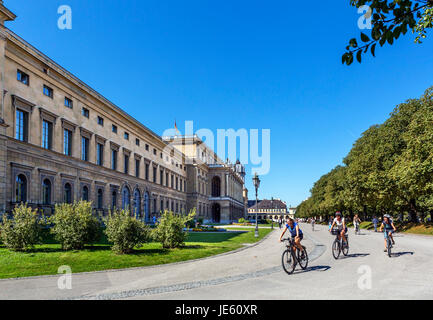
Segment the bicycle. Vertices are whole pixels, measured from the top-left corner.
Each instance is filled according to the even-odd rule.
[[[355,234],[360,235],[360,225],[359,224],[355,224],[354,228],[355,226]]]
[[[334,235],[336,235],[336,237],[333,243],[332,248],[333,257],[337,260],[342,252],[344,256],[347,256],[349,251],[348,233],[347,235],[347,232],[345,236],[347,241],[343,242],[343,237],[340,237],[340,240],[339,238],[341,231],[339,230],[334,229],[330,232]]]
[[[297,264],[299,264],[302,270],[306,269],[308,265],[308,256],[306,248],[302,245],[302,253],[295,245],[293,238],[287,238],[281,240],[288,243],[286,245],[287,249],[282,253],[282,265],[285,272],[289,275],[293,273],[295,269]]]
[[[390,258],[392,256],[392,252],[391,252],[393,247],[391,239],[389,235],[389,231],[385,231],[386,238],[387,244],[387,253]]]

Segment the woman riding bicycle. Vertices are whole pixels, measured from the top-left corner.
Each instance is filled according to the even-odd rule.
[[[346,242],[346,236],[347,228],[345,223],[345,219],[342,216],[340,212],[336,212],[334,221],[333,222],[329,231],[331,233],[335,226],[339,233],[338,239],[340,240],[342,236],[343,242]]]
[[[289,218],[287,221],[285,228],[282,233],[279,240],[281,242],[284,235],[287,230],[288,230],[292,238],[294,238],[294,242],[297,248],[302,251],[301,241],[303,238],[303,233],[298,224],[293,219]]]
[[[353,224],[355,229],[355,233],[358,233],[359,231],[361,221],[358,215],[359,214],[355,214],[354,218],[353,219]]]
[[[384,229],[384,239],[385,247],[384,252],[388,251],[387,250],[387,237],[389,236],[391,240],[393,245],[395,245],[395,242],[392,235],[395,231],[396,233],[396,229],[391,219],[391,216],[387,214],[385,214],[380,228],[380,232],[382,232]]]

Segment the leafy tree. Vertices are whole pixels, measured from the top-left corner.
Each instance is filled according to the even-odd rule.
[[[416,43],[421,43],[426,36],[427,30],[433,27],[433,0],[350,0],[350,4],[357,8],[367,5],[371,8],[371,20],[372,28],[370,36],[362,32],[360,34],[360,42],[355,38],[351,38],[342,57],[343,64],[349,65],[353,63],[355,57],[360,64],[363,56],[362,55],[370,51],[373,56],[375,56],[375,50],[378,43],[381,47],[387,43],[391,46],[402,34],[405,35],[409,29],[418,34],[415,40]]]
[[[27,204],[22,204],[14,208],[11,217],[3,216],[3,221],[0,225],[0,236],[7,248],[16,251],[25,251],[42,241],[42,232],[44,223],[42,219],[38,216],[37,211],[33,211],[32,208],[27,206]]]
[[[72,204],[57,204],[55,207],[55,214],[51,217],[51,221],[54,225],[50,231],[55,235],[55,239],[61,243],[64,250],[76,250],[83,249],[85,244],[91,244],[96,242],[100,237],[100,226],[99,222],[92,214],[91,202],[82,201]]]
[[[142,222],[131,216],[129,210],[124,210],[120,211],[116,211],[110,214],[107,220],[107,227],[105,231],[109,241],[113,243],[112,250],[117,253],[122,254],[132,253],[135,247],[140,247],[145,243],[151,241],[150,231],[149,227]]]
[[[183,230],[188,222],[193,220],[196,214],[195,210],[193,210],[187,216],[179,214],[176,214],[170,211],[166,211],[164,212],[156,229],[154,229],[154,236],[155,240],[161,242],[164,248],[177,248],[183,246],[184,242],[185,242],[187,237],[187,233]]]
[[[412,99],[398,105],[383,124],[370,127],[354,144],[348,155],[343,160],[345,166],[338,166],[328,173],[324,175],[316,182],[311,190],[311,197],[300,204],[296,214],[301,216],[327,215],[336,211],[344,211],[350,215],[356,212],[364,212],[364,220],[368,213],[377,214],[391,213],[396,214],[408,213],[411,220],[416,221],[418,217],[422,219],[429,213],[433,212],[433,86],[419,99]]]

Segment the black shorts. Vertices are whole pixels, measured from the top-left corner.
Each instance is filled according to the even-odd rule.
[[[299,236],[300,240],[303,240],[303,234],[300,234]],[[297,238],[295,237],[297,236],[292,236],[293,239]]]

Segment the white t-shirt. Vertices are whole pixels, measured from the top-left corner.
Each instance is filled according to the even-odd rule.
[[[342,230],[343,228],[344,219],[343,216],[339,222],[337,218],[334,218],[334,223],[336,227],[338,230]]]

